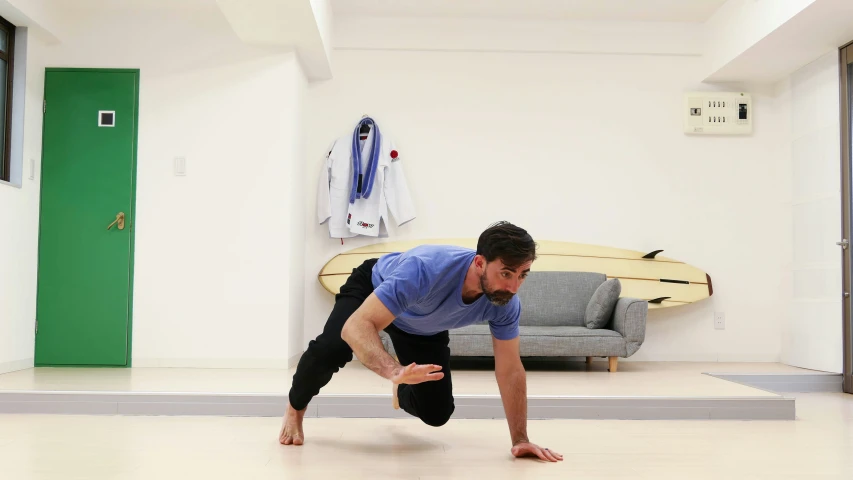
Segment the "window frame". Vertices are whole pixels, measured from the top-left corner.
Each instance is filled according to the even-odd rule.
[[[842,256],[843,260],[842,273],[842,281],[844,294],[842,302],[843,324],[843,391],[847,393],[853,393],[853,299],[850,294],[853,287],[853,254],[850,243],[853,226],[853,212],[850,205],[853,200],[853,185],[851,185],[851,176],[853,168],[853,152],[851,152],[851,118],[852,118],[850,93],[853,89],[850,85],[853,77],[850,73],[853,66],[853,42],[839,48],[840,72],[840,100],[842,194]]]
[[[0,155],[0,181],[10,182],[11,178],[11,136],[12,114],[13,92],[14,68],[14,47],[16,28],[13,24],[4,18],[0,16],[0,31],[5,31],[8,36],[7,52],[0,51],[0,59],[7,61],[5,116],[5,129],[0,133],[5,137],[4,148]]]

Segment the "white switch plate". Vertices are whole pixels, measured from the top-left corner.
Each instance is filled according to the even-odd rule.
[[[174,176],[186,176],[186,157],[176,157],[174,160]]]
[[[742,92],[687,92],[684,97],[683,116],[684,122],[684,133],[698,135],[740,135],[751,134],[753,129],[754,110],[750,94]]]
[[[724,330],[725,328],[725,314],[722,312],[715,312],[714,317],[714,323],[715,329],[720,330]]]

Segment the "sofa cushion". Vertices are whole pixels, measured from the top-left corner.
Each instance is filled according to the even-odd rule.
[[[564,327],[556,326],[520,326],[520,336],[541,336],[564,337],[621,337],[621,334],[615,331],[606,329],[590,329],[583,326],[568,326]],[[451,330],[448,332],[452,335],[482,335],[487,336],[491,335],[489,325],[477,324]]]
[[[614,278],[606,281],[599,286],[594,293],[585,311],[585,323],[587,328],[592,329],[600,329],[605,327],[611,320],[616,303],[621,293],[621,284],[619,279]]]
[[[535,271],[531,272],[517,294],[521,302],[521,312],[520,325],[535,326],[585,326],[585,313],[590,300],[598,287],[606,281],[606,277],[603,273],[583,272],[567,272]]]
[[[519,348],[523,357],[551,356],[626,356],[626,341],[618,332],[606,329],[589,329],[584,326],[562,327],[538,326],[521,326]],[[450,330],[449,348],[452,356],[492,356],[494,352],[488,324],[479,324],[457,329]]]

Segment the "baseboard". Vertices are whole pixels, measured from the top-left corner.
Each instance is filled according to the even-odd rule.
[[[288,368],[292,368],[296,366],[301,358],[303,352],[300,352],[300,353],[291,357],[288,361]]]
[[[53,392],[12,391],[0,393],[0,414],[157,415],[189,415],[279,417],[285,410],[287,399],[285,395],[254,394],[155,393],[141,392],[128,393],[106,392]],[[528,399],[528,419],[688,420],[795,420],[795,399],[782,397],[682,398],[660,397],[571,397],[533,396]],[[336,395],[320,394],[313,399],[306,412],[305,417],[340,418],[413,418],[405,412],[391,408],[390,394]],[[478,419],[505,419],[502,401],[499,395],[457,395],[455,399],[455,410],[451,418]]]
[[[640,350],[630,357],[624,358],[620,357],[620,362],[623,361],[629,362],[633,361],[644,362],[682,362],[707,363],[719,361],[718,355],[713,353],[699,353],[683,352],[673,353],[651,352],[644,352],[641,346]]]
[[[790,393],[843,392],[843,379],[841,374],[822,373],[808,374],[719,374],[709,373],[710,376],[776,393]]]
[[[131,365],[135,368],[202,368],[225,369],[288,369],[292,359],[222,359],[170,358],[161,359],[159,358],[134,358]]]
[[[11,372],[33,368],[34,364],[34,358],[19,360],[7,362],[0,363],[0,374],[9,373]]]
[[[719,354],[718,357],[717,362],[722,363],[780,363],[780,358],[778,354],[768,353],[745,352],[743,353],[731,353]]]

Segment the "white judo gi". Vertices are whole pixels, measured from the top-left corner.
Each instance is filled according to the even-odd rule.
[[[389,211],[396,221],[397,227],[415,219],[415,211],[404,173],[400,156],[391,141],[375,127],[374,123],[368,117],[367,122],[363,119],[356,128],[356,134],[361,123],[370,123],[371,127],[365,141],[356,136],[361,157],[361,175],[354,177],[353,152],[353,135],[344,136],[333,142],[329,149],[320,175],[317,196],[317,217],[320,224],[328,221],[330,238],[349,238],[357,236],[388,237],[386,225]],[[367,176],[374,138],[379,133],[379,150],[371,185]],[[353,189],[361,185],[360,195],[367,194],[367,198],[354,198]]]

